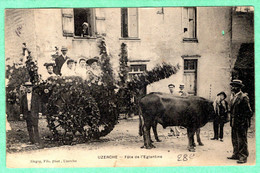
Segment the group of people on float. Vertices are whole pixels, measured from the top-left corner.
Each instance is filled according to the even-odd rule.
[[[94,82],[98,82],[101,76],[102,75],[98,57],[91,58],[87,59],[83,56],[82,56],[76,61],[68,57],[67,54],[68,49],[66,47],[62,47],[61,52],[63,53],[55,59],[55,62],[49,62],[44,64],[48,72],[42,75],[42,79],[45,80],[53,76],[78,76],[82,77],[82,79]]]

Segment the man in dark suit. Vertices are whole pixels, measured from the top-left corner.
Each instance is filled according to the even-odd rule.
[[[38,127],[38,122],[39,116],[41,116],[42,115],[41,110],[41,105],[39,96],[35,93],[32,92],[32,83],[30,82],[26,82],[24,86],[26,87],[26,94],[21,97],[20,110],[20,118],[23,119],[23,118],[26,120],[27,128],[29,135],[29,140],[30,140],[29,144],[35,144],[41,146],[42,146],[40,139]]]
[[[56,61],[55,62],[56,66],[54,70],[55,74],[57,75],[61,75],[61,69],[66,60],[70,58],[67,56],[67,51],[69,50],[65,47],[63,45],[61,50],[62,54],[54,60]]]
[[[243,85],[241,80],[234,80],[230,83],[231,87],[232,94],[230,110],[231,118],[230,124],[232,128],[232,134],[231,134],[233,149],[233,154],[230,158],[229,156],[228,159],[238,160],[237,163],[242,164],[247,162],[247,158],[249,154],[248,150],[247,139],[247,131],[249,126],[250,128],[250,122],[252,115],[252,111],[249,103],[249,99],[247,95],[241,91],[241,88],[245,85]]]

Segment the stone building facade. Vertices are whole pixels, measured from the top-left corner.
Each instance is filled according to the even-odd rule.
[[[6,58],[11,58],[10,62],[18,60],[21,56],[22,43],[26,43],[28,48],[32,51],[32,56],[38,59],[39,66],[45,62],[49,61],[54,51],[54,47],[68,46],[68,56],[75,59],[82,55],[88,58],[99,55],[98,39],[101,34],[105,37],[108,50],[111,55],[112,64],[116,72],[119,66],[118,59],[119,61],[120,45],[123,43],[127,44],[128,52],[129,64],[132,68],[131,74],[140,73],[144,70],[149,70],[159,63],[166,62],[170,63],[174,65],[179,64],[180,68],[179,72],[167,79],[162,80],[147,87],[147,92],[155,91],[168,92],[168,83],[176,84],[177,90],[180,83],[184,83],[187,91],[191,94],[201,96],[213,100],[218,92],[223,91],[230,95],[230,84],[232,64],[236,57],[232,56],[231,46],[232,40],[232,7],[171,7],[163,8],[159,8],[124,8],[68,9],[7,9],[5,13],[6,18],[5,27],[5,36]],[[87,35],[81,35],[83,21],[89,24]],[[45,69],[40,67],[40,71]]]

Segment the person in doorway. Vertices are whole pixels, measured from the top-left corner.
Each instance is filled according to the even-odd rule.
[[[38,128],[38,124],[39,116],[43,115],[42,114],[41,112],[42,112],[40,97],[35,93],[34,94],[32,90],[32,86],[33,86],[31,82],[27,82],[23,85],[26,87],[26,94],[21,97],[20,108],[20,118],[26,120],[27,128],[29,135],[29,144],[35,144],[40,147],[43,147],[41,142]]]
[[[213,123],[214,137],[210,139],[212,140],[216,140],[220,139],[221,142],[223,142],[223,133],[224,125],[227,119],[228,115],[228,104],[226,100],[225,100],[227,96],[225,93],[226,92],[221,92],[217,94],[217,97],[214,102],[214,108],[216,115],[216,117]]]
[[[232,128],[231,138],[232,138],[233,151],[233,155],[230,157],[227,159],[238,160],[237,163],[242,164],[247,162],[247,157],[249,156],[247,138],[247,132],[250,125],[251,118],[253,114],[249,103],[249,99],[247,95],[248,94],[243,93],[241,89],[244,85],[241,80],[234,80],[230,83],[231,87],[231,93],[232,91],[230,109],[231,119],[230,124]]]
[[[185,85],[182,83],[179,85],[179,89],[181,90],[178,91],[178,95],[181,96],[188,96],[188,93],[185,91],[184,90]]]

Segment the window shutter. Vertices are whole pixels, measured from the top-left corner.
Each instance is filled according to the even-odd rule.
[[[105,9],[100,8],[96,8],[95,11],[96,15],[95,13],[96,17],[95,16],[96,21],[96,34],[99,35],[106,35],[105,24],[105,20],[106,20],[104,11]]]
[[[127,8],[121,8],[121,35],[124,39],[124,37],[128,37],[129,36],[128,31],[128,12]]]
[[[188,12],[189,18],[188,20],[189,24],[188,32],[189,34],[189,38],[195,38],[195,21],[196,23],[195,19],[196,21],[195,14],[195,8],[188,8]]]
[[[74,33],[74,23],[73,10],[72,8],[70,9],[62,9],[62,24],[63,36],[68,37],[73,37]]]
[[[128,8],[128,12],[129,16],[128,14],[129,20],[128,19],[129,28],[129,37],[138,37],[138,9],[136,8]]]
[[[184,38],[188,38],[189,36],[188,32],[189,34],[188,22],[188,8],[184,7],[183,10],[183,14],[182,12],[183,15],[182,20],[183,32]]]

